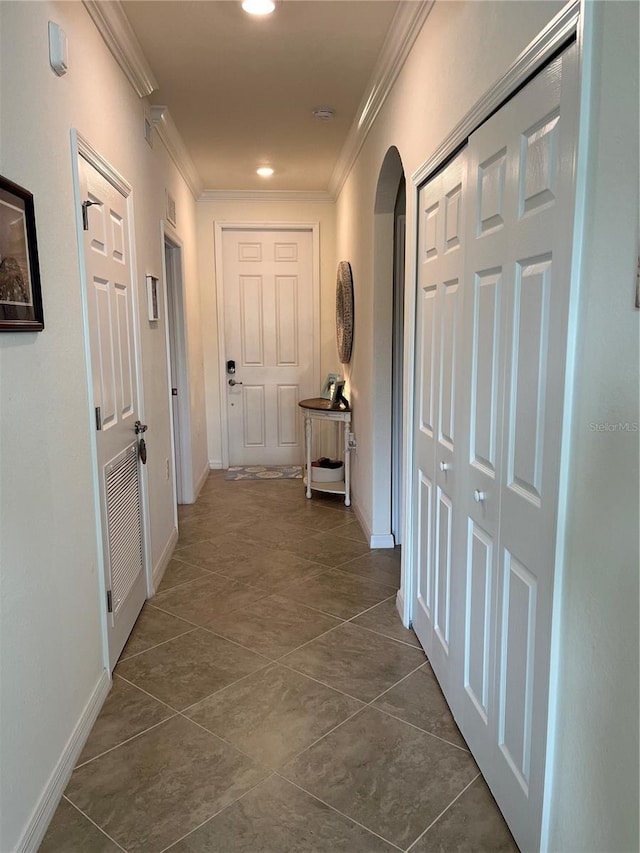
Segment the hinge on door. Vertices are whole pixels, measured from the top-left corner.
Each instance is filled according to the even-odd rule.
[[[107,607],[108,613],[112,613],[113,612],[112,599],[112,592],[111,590],[107,590]]]
[[[101,409],[98,405],[98,407],[95,407],[96,429],[100,432],[102,428],[101,413]]]

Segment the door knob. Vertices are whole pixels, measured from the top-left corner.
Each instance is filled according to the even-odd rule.
[[[452,469],[452,464],[447,462],[441,461],[439,465],[441,471],[444,472]]]
[[[480,503],[484,501],[487,497],[487,493],[476,489],[473,494],[474,500],[475,502]]]
[[[228,382],[229,386],[233,387],[237,385],[241,385],[244,384],[240,381],[236,381],[236,380],[232,378],[228,380]]]
[[[147,431],[148,427],[146,424],[141,423],[141,421],[137,420],[134,425],[134,430],[136,435],[138,435]]]

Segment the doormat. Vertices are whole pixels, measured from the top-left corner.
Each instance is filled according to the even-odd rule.
[[[232,466],[227,470],[225,479],[230,480],[263,480],[286,479],[302,479],[302,466],[298,465],[292,466]]]

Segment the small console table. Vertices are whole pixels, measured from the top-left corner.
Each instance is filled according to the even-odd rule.
[[[331,402],[323,398],[312,398],[298,402],[299,407],[303,410],[305,426],[305,463],[306,475],[305,480],[306,496],[309,500],[312,496],[312,490],[344,495],[346,506],[350,506],[350,457],[349,438],[351,418],[351,411],[350,407],[333,408]],[[314,420],[327,421],[333,421],[343,425],[344,445],[344,480],[331,482],[317,482],[312,480],[312,433]]]

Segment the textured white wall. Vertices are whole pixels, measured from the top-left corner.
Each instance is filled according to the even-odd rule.
[[[322,378],[329,372],[343,373],[337,355],[335,332],[335,291],[337,260],[335,252],[335,205],[327,203],[304,202],[220,201],[202,201],[197,204],[198,244],[203,330],[209,459],[211,465],[220,467],[222,458],[218,344],[214,240],[214,222],[256,222],[319,223],[320,259],[320,320],[321,330],[320,353],[320,369]]]
[[[0,173],[34,192],[46,329],[41,334],[0,334],[0,767],[0,851],[14,850],[102,673],[96,534],[90,444],[91,421],[88,403],[70,135],[74,126],[133,186],[140,314],[146,316],[145,273],[161,274],[160,220],[163,216],[165,186],[170,186],[178,205],[180,235],[184,243],[194,417],[194,468],[206,465],[202,352],[200,343],[196,253],[194,248],[195,204],[158,139],[152,151],[143,139],[143,105],[118,68],[80,3],[1,2]],[[164,328],[141,321],[145,416],[150,427],[148,435],[152,555],[155,564],[164,550],[173,529],[172,491],[163,471],[170,447]],[[48,20],[61,24],[69,39],[69,73],[61,79],[48,68]]]

